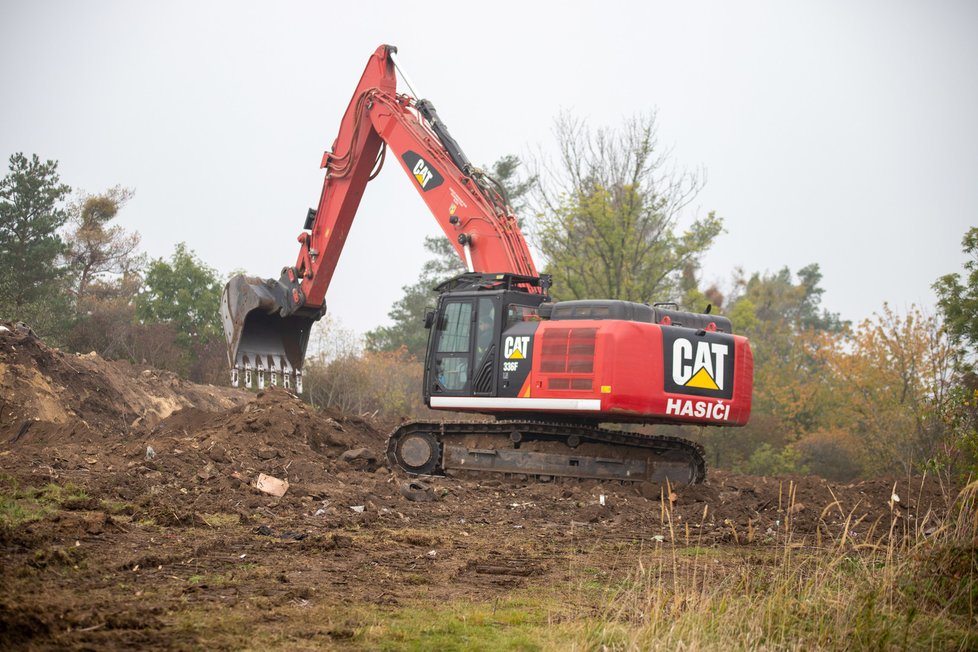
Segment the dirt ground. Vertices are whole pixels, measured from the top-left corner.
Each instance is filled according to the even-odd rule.
[[[519,588],[559,585],[569,579],[583,558],[594,573],[614,573],[630,550],[667,546],[764,550],[783,545],[816,546],[845,539],[852,545],[871,545],[893,532],[926,527],[945,510],[945,494],[935,482],[895,477],[842,485],[811,477],[778,478],[746,477],[711,470],[706,484],[679,489],[584,482],[544,483],[505,477],[496,479],[426,478],[421,488],[387,468],[382,456],[390,425],[313,409],[280,389],[253,394],[228,388],[194,385],[165,372],[56,351],[8,324],[0,333],[0,471],[5,523],[0,532],[0,648],[60,649],[245,647],[253,631],[277,629],[281,647],[350,646],[357,622],[301,618],[315,605],[398,609],[418,602],[490,601]],[[285,495],[276,498],[256,488],[261,474],[289,482]],[[199,624],[214,617],[238,634],[221,638]]]

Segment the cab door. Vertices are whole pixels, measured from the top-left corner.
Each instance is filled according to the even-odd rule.
[[[425,384],[428,396],[447,395],[472,395],[495,396],[497,375],[495,371],[499,336],[499,323],[498,297],[487,297],[447,298],[442,301],[437,321],[433,326]]]
[[[429,371],[427,382],[431,395],[468,395],[471,384],[472,359],[476,314],[476,303],[473,298],[447,299],[443,301],[434,328],[431,344]]]

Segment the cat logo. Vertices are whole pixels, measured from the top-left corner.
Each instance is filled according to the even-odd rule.
[[[663,331],[665,389],[670,392],[718,398],[732,398],[732,378],[734,369],[733,338],[727,334],[711,333],[693,337],[691,330],[665,327]]]
[[[529,353],[529,348],[530,336],[509,336],[505,338],[503,350],[504,357],[511,360],[526,359]]]
[[[426,185],[431,179],[432,173],[425,163],[424,160],[419,158],[412,171],[416,179],[423,189]]]
[[[677,338],[673,344],[673,357],[672,372],[673,380],[677,385],[719,391],[723,389],[724,381],[724,360],[730,348],[725,344],[713,343],[702,341],[696,341],[694,350],[694,343],[684,338]]]
[[[438,173],[436,169],[418,154],[412,151],[407,151],[403,156],[404,163],[423,191],[426,192],[440,185],[443,181],[443,177]]]

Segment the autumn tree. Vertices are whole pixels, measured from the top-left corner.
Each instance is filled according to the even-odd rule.
[[[128,232],[119,224],[110,224],[133,195],[133,190],[117,186],[96,195],[82,195],[72,208],[70,222],[72,228],[65,237],[67,262],[75,273],[74,292],[79,299],[86,297],[93,283],[116,279],[132,272],[139,267],[141,261],[136,254],[140,241],[140,234]]]
[[[546,271],[554,276],[553,295],[559,299],[612,298],[644,302],[679,299],[682,271],[695,268],[698,260],[722,231],[722,220],[712,212],[680,229],[680,215],[702,188],[702,175],[688,172],[674,173],[667,151],[659,145],[654,112],[627,120],[620,129],[594,129],[564,114],[556,122],[559,160],[540,164],[535,204],[538,212],[533,229],[534,243],[547,260]]]
[[[870,474],[916,471],[939,454],[946,435],[941,406],[946,405],[952,385],[952,347],[938,320],[915,307],[902,315],[885,304],[881,311],[848,331],[836,347],[825,351],[823,378],[831,385],[832,409],[824,415],[823,424],[828,431],[848,433],[855,441],[862,467]]]
[[[10,156],[8,173],[0,182],[0,318],[25,320],[44,335],[56,335],[63,331],[72,311],[64,293],[69,270],[62,262],[64,243],[58,233],[69,217],[63,202],[71,189],[60,181],[57,161],[50,160],[42,162],[36,154],[28,158],[21,152]]]

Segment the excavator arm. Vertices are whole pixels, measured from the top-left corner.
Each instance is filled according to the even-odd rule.
[[[317,208],[309,210],[303,230],[299,235],[300,250],[295,265],[284,268],[278,280],[237,275],[228,282],[223,295],[221,308],[234,386],[243,374],[245,385],[251,387],[253,372],[261,389],[268,373],[274,386],[280,378],[287,388],[294,384],[301,393],[301,371],[311,325],[325,313],[325,296],[367,183],[376,176],[389,153],[397,159],[469,271],[538,276],[532,257],[502,188],[484,172],[473,166],[445,127],[430,101],[397,92],[395,70],[397,66],[396,48],[383,44],[371,56],[343,118],[333,148],[323,156],[324,184]],[[539,287],[527,287],[529,292],[540,292]],[[414,90],[401,70],[409,90]]]

